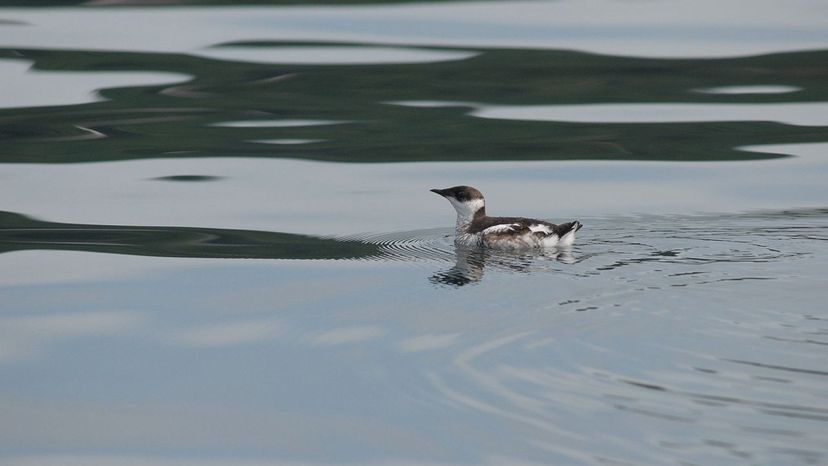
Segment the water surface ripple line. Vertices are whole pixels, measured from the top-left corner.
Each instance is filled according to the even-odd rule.
[[[608,271],[636,264],[650,263],[695,266],[723,263],[751,262],[760,263],[788,260],[810,254],[807,248],[790,246],[804,242],[819,245],[828,237],[825,224],[828,209],[714,216],[659,216],[589,219],[583,245],[572,252],[555,250],[514,252],[457,247],[453,244],[451,230],[447,228],[426,229],[392,233],[374,233],[326,237],[265,231],[163,226],[84,225],[36,220],[17,213],[0,212],[0,233],[5,250],[78,248],[99,252],[177,257],[302,258],[357,258],[374,260],[454,262],[459,260],[480,262],[502,270],[527,271],[555,264],[544,260],[574,264],[586,262],[596,264],[595,272]],[[671,273],[672,277],[689,277],[699,272],[691,270]],[[613,260],[599,264],[598,258],[612,254]],[[742,277],[756,280],[763,277]]]

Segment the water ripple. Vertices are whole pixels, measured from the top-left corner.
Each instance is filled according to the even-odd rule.
[[[683,216],[589,219],[573,251],[537,250],[514,252],[455,246],[451,229],[439,228],[387,233],[370,233],[328,238],[274,232],[219,229],[150,226],[76,225],[33,220],[16,213],[3,213],[0,241],[6,250],[33,249],[70,249],[140,255],[278,259],[296,258],[339,259],[404,262],[433,268],[432,264],[454,264],[449,268],[435,272],[430,279],[433,283],[456,286],[479,282],[487,269],[497,273],[525,273],[548,272],[581,277],[604,275],[629,283],[658,282],[652,287],[700,285],[734,281],[768,281],[780,279],[779,275],[762,273],[762,269],[751,265],[800,260],[814,253],[828,235],[828,212],[818,209],[809,211],[716,216]],[[196,179],[179,176],[165,179]],[[647,277],[661,277],[654,281]]]

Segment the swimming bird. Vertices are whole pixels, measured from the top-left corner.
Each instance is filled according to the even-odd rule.
[[[482,193],[471,186],[457,186],[443,189],[431,189],[431,191],[442,196],[448,200],[457,212],[455,243],[482,246],[502,249],[545,248],[566,248],[571,246],[575,239],[575,233],[583,226],[578,220],[557,225],[541,220],[517,217],[491,217],[486,215],[485,202]]]

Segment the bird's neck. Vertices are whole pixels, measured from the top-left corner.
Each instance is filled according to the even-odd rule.
[[[475,220],[486,216],[485,205],[481,205],[474,210],[470,209],[458,210],[457,213],[456,232],[465,231],[469,225]]]

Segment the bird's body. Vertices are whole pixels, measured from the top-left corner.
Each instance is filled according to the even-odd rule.
[[[455,242],[466,245],[475,245],[503,249],[548,248],[568,248],[574,243],[576,233],[582,226],[578,220],[557,225],[541,220],[517,217],[491,217],[486,215],[485,202],[481,193],[474,188],[466,186],[457,186],[451,188],[430,190],[448,199],[457,212]]]

